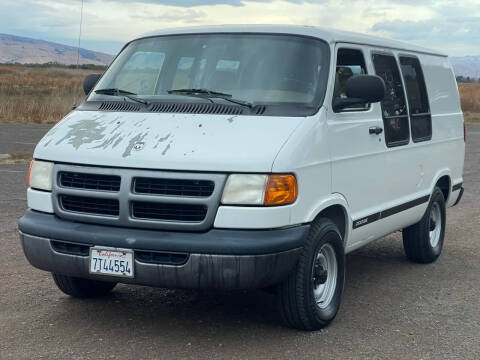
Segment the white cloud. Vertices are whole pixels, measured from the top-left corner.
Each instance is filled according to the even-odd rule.
[[[410,18],[398,21],[387,20],[376,23],[372,26],[372,30],[387,36],[402,40],[412,41],[424,46],[437,48],[453,55],[458,55],[465,54],[476,55],[480,54],[480,0],[462,0],[461,4],[452,5],[450,1],[436,3],[431,6],[434,11],[432,16],[426,19],[414,19]]]

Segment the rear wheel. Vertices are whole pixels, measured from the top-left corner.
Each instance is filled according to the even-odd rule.
[[[320,218],[313,223],[308,239],[295,269],[284,282],[278,286],[278,297],[279,309],[284,321],[287,326],[304,330],[316,330],[326,326],[335,318],[340,306],[345,276],[345,260],[343,242],[339,231],[335,224],[328,219]]]
[[[435,187],[430,202],[422,219],[417,223],[403,230],[403,241],[405,253],[408,259],[413,262],[424,263],[429,263],[435,261],[440,255],[443,247],[444,239],[446,218],[445,201],[444,196],[440,188]]]
[[[103,296],[107,294],[116,286],[116,282],[107,282],[103,281],[79,278],[73,277],[52,273],[53,278],[55,283],[60,290],[66,294],[78,298],[83,298],[96,297]]]

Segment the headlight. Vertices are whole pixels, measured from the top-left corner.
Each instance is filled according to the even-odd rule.
[[[222,197],[222,204],[229,205],[256,205],[261,206],[284,205],[292,203],[297,199],[297,183],[295,177],[289,174],[274,174],[270,175],[250,174],[233,174],[228,177]]]
[[[53,190],[52,189],[52,177],[53,163],[51,162],[32,160],[28,171],[27,180],[28,184],[31,188],[49,191]]]

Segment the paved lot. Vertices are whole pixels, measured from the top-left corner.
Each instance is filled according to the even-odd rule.
[[[347,259],[347,278],[343,304],[335,322],[323,331],[309,333],[282,328],[275,311],[275,297],[261,291],[225,292],[179,291],[120,285],[108,298],[94,300],[71,299],[57,290],[48,274],[30,267],[24,257],[16,233],[16,221],[25,209],[25,165],[0,165],[0,359],[65,358],[79,359],[215,358],[327,358],[480,359],[480,126],[468,128],[468,144],[465,174],[465,195],[460,205],[447,211],[448,221],[444,253],[436,263],[429,265],[410,264],[405,260],[399,233],[391,235],[349,255]],[[0,126],[0,152],[28,151],[31,147],[18,150],[18,143],[33,143],[45,131],[45,127]]]
[[[30,124],[26,125],[10,124],[0,124],[0,154],[25,153],[29,153],[33,152],[35,145],[41,138],[52,126],[48,124]]]

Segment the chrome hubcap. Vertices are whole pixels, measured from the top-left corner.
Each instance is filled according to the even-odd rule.
[[[324,244],[317,253],[312,271],[312,284],[314,296],[317,306],[323,309],[329,305],[335,293],[338,271],[338,267],[335,250],[331,244]]]
[[[429,233],[430,245],[435,248],[438,244],[440,240],[441,230],[441,220],[442,222],[441,215],[440,206],[435,202],[432,206],[430,214],[429,223]]]

